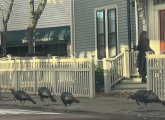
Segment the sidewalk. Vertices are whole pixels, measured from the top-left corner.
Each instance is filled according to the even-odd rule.
[[[76,98],[81,101],[79,102],[81,103],[73,103],[70,108],[72,110],[78,112],[93,112],[102,113],[121,114],[126,114],[138,116],[151,117],[161,117],[165,118],[165,106],[161,105],[163,104],[154,103],[148,104],[148,112],[145,113],[144,110],[146,108],[139,109],[139,107],[137,106],[135,101],[130,99],[130,100],[125,99],[127,98],[116,97],[112,97],[110,96],[106,97],[100,96],[95,99],[83,98]],[[2,94],[2,100],[0,100],[0,104],[7,105],[11,105],[11,106],[15,105],[15,103],[11,94],[12,93],[5,93],[7,94]],[[33,95],[32,97],[37,103],[38,104],[33,104],[30,102],[26,102],[24,106],[26,106],[23,108],[30,107],[39,109],[43,109],[43,104],[39,98],[38,95]],[[51,108],[52,109],[59,112],[63,112],[64,106],[59,96],[56,97],[57,102],[54,103],[50,102]],[[20,105],[20,102],[17,102],[17,105]],[[17,106],[18,108],[21,106]]]

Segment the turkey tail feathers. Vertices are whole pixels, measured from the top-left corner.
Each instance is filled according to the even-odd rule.
[[[50,98],[52,102],[56,102],[55,98],[53,98],[55,97],[51,95]]]
[[[80,101],[75,99],[73,99],[74,102],[79,103],[80,103]]]
[[[34,104],[36,104],[36,103],[32,98],[28,101],[30,101]]]
[[[159,102],[165,106],[165,101],[161,101]]]

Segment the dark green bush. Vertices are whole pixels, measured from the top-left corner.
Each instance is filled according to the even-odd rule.
[[[104,88],[104,74],[103,67],[101,66],[96,66],[95,75],[95,84],[96,92],[98,92]]]

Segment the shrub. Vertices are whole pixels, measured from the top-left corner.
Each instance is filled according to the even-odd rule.
[[[95,75],[95,84],[96,92],[97,92],[103,89],[104,87],[104,74],[103,67],[101,66],[96,66]]]

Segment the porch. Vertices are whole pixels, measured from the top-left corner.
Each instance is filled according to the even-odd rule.
[[[153,90],[160,98],[161,99],[165,99],[165,83],[164,79],[165,75],[165,55],[163,54],[147,54],[146,59],[147,57],[147,83],[143,83],[141,82],[141,78],[138,73],[136,65],[136,61],[138,53],[137,51],[129,51],[127,50],[125,51],[114,58],[112,59],[105,59],[103,60],[104,76],[104,81],[105,87],[104,89],[105,93],[116,92],[121,92],[119,93],[128,92],[134,92],[140,89],[144,89]]]

